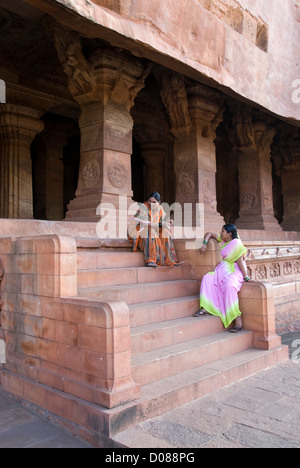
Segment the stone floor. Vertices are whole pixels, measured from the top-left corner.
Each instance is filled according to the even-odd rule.
[[[289,346],[289,350],[290,358],[296,360],[300,360],[300,329],[299,331],[291,332],[286,333],[281,335],[283,343]]]
[[[115,440],[129,448],[229,448],[233,447],[300,448],[300,331],[283,335],[283,342],[289,345],[291,360],[274,368],[264,371],[193,402],[173,410],[160,417],[145,422],[116,436]],[[90,448],[89,444],[73,436],[63,429],[47,421],[29,407],[24,405],[0,390],[0,448]]]
[[[117,436],[115,440],[129,447],[176,448],[243,448],[300,448],[300,364],[296,365],[290,361],[270,370],[261,372],[254,376],[215,392],[198,400],[169,412],[162,416],[153,420],[147,421]]]
[[[68,432],[47,421],[34,411],[27,407],[11,396],[3,392],[0,387],[0,448],[86,448],[90,447],[87,443],[73,436]]]
[[[282,336],[283,343],[289,345],[291,360],[274,368],[263,371],[253,376],[238,382],[191,403],[170,411],[162,416],[140,424],[133,428],[117,435],[114,439],[127,447],[154,448],[291,448],[300,448],[300,332],[286,334]]]

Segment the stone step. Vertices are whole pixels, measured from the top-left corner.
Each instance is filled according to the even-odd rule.
[[[208,316],[197,318],[191,316],[183,318],[155,323],[133,328],[131,330],[131,350],[132,354],[138,354],[143,353],[189,341],[198,339],[224,331],[224,328],[221,321],[218,317]]]
[[[96,298],[105,301],[124,301],[128,304],[134,304],[153,301],[159,301],[167,299],[177,298],[196,295],[199,291],[199,282],[195,280],[179,280],[175,281],[148,283],[112,286],[108,286],[93,288],[86,288],[78,289],[78,296],[81,297]]]
[[[125,250],[128,252],[132,251],[132,245],[128,238],[121,238],[111,239],[109,238],[101,239],[97,236],[95,230],[95,235],[90,235],[87,237],[76,237],[76,244],[78,250],[101,249],[114,249],[118,251]],[[93,228],[91,230],[93,233]]]
[[[182,266],[175,267],[159,267],[155,268],[143,267],[127,268],[101,269],[96,269],[82,270],[78,271],[78,288],[93,288],[99,286],[110,286],[135,284],[179,280],[184,278],[186,268]]]
[[[142,385],[161,380],[161,379],[195,368],[202,366],[225,357],[231,355],[244,351],[252,347],[253,333],[248,331],[244,331],[238,334],[232,334],[224,331],[215,335],[207,336],[186,342],[176,344],[151,351],[133,355],[132,358],[132,374],[134,381]]]
[[[89,249],[77,249],[77,260],[78,270],[99,269],[125,268],[138,267],[144,267],[145,265],[143,254],[140,252],[127,252],[120,249],[118,251],[114,251],[110,249],[101,249],[91,248]]]
[[[110,417],[110,431],[114,441],[118,442],[118,438],[117,434],[138,424],[143,421],[157,417],[173,409],[202,397],[214,391],[252,375],[262,370],[279,364],[287,360],[288,356],[288,347],[283,346],[268,351],[256,349],[248,349],[237,354],[224,357],[218,360],[171,376],[167,376],[160,380],[141,387],[141,399],[135,402],[109,411]],[[127,434],[122,433],[122,442],[123,444]],[[127,446],[130,447],[130,438]]]
[[[129,305],[130,319],[131,328],[158,323],[165,322],[165,321],[178,319],[186,317],[191,317],[195,312],[199,310],[199,290],[197,295],[170,299],[166,299],[159,301],[154,301]]]

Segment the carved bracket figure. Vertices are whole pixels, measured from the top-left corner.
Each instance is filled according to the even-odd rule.
[[[81,105],[91,103],[97,101],[97,88],[96,77],[93,66],[84,56],[80,37],[75,31],[67,30],[50,18],[47,18],[44,23],[45,27],[53,40],[59,59],[68,78],[68,85],[71,93],[75,100]]]
[[[171,126],[171,132],[175,133],[182,130],[188,133],[191,128],[191,120],[188,108],[189,104],[188,103],[187,93],[183,77],[177,73],[164,70],[162,71],[156,66],[154,73],[156,78],[160,85],[161,89],[160,94],[168,116]]]

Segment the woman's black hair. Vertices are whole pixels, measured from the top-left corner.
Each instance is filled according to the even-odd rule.
[[[158,202],[160,203],[161,199],[161,197],[159,193],[154,191],[155,192],[153,192],[149,195],[148,200],[151,198],[155,198],[157,201]]]
[[[222,227],[225,229],[227,233],[231,233],[232,235],[232,239],[237,239],[238,237],[238,232],[236,226],[233,224],[227,224]]]

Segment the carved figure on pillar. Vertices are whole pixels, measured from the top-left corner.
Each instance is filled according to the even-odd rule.
[[[95,74],[92,66],[85,57],[83,53],[80,38],[78,34],[70,30],[65,29],[49,17],[45,21],[45,26],[51,35],[60,61],[63,67],[64,71],[68,77],[68,86],[73,97],[77,100],[79,104],[83,104],[97,101],[96,93],[97,87]]]
[[[235,130],[235,150],[239,152],[239,159],[238,163],[239,173],[240,209],[240,216],[236,223],[239,229],[281,230],[280,226],[274,215],[273,198],[272,185],[271,145],[277,129],[272,124],[271,120],[268,122],[255,119],[254,111],[250,108],[243,104],[238,103],[232,107],[234,113],[233,122]]]
[[[188,103],[186,90],[183,77],[175,73],[169,74],[165,73],[161,75],[161,97],[167,111],[171,125],[171,132],[178,132],[179,129],[185,129],[185,131],[189,131],[191,126],[191,121],[188,109]]]
[[[254,137],[254,132],[251,112],[251,108],[243,105],[244,104],[237,103],[235,113],[233,117],[233,125],[235,126],[237,139],[239,144],[237,145],[241,148],[247,147],[251,146],[255,144]]]

